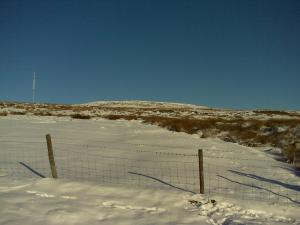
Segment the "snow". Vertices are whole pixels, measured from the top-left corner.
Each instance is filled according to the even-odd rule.
[[[185,210],[188,196],[183,193],[172,191],[164,191],[148,189],[128,188],[105,186],[101,186],[88,183],[79,183],[61,180],[44,179],[37,181],[27,181],[24,185],[20,185],[15,181],[13,190],[9,187],[1,188],[0,224],[40,224],[124,224],[207,224],[207,217],[200,216],[191,210]],[[11,182],[4,184],[2,179],[1,186],[6,185],[12,185]]]
[[[244,208],[235,204],[224,201],[212,204],[210,199],[204,196],[190,194],[173,190],[163,190],[147,188],[135,188],[137,187],[126,188],[118,186],[106,186],[93,183],[74,182],[63,180],[54,180],[49,178],[38,180],[12,180],[7,177],[1,177],[0,194],[1,203],[0,208],[0,224],[22,224],[27,225],[42,224],[121,224],[123,225],[130,224],[229,224],[299,224],[300,221],[285,215],[285,216],[280,215],[281,211],[265,212],[262,208],[261,210]],[[297,215],[297,210],[292,212]],[[196,203],[190,204],[191,200]]]
[[[287,164],[277,161],[271,150],[250,148],[233,143],[228,143],[216,138],[201,139],[198,135],[171,132],[159,127],[144,124],[139,121],[113,121],[101,119],[79,120],[62,117],[12,116],[0,117],[0,224],[144,224],[300,224],[299,205],[300,178]],[[50,176],[45,143],[45,133],[50,133],[52,137],[59,178],[55,180],[47,178],[43,179],[35,175],[18,163],[23,161],[47,177]],[[197,152],[199,148],[204,149],[206,195],[198,195]],[[105,179],[100,177],[107,169],[111,173]],[[112,165],[122,165],[120,170],[110,170]],[[73,162],[80,156],[80,163]],[[179,170],[178,175],[174,169],[174,165]],[[138,173],[149,176],[140,177]],[[153,169],[162,170],[162,174]],[[80,171],[74,169],[80,166]],[[215,205],[211,200],[217,200]],[[74,171],[68,175],[70,169]],[[186,180],[187,175],[191,180]],[[111,162],[110,157],[115,158]],[[148,179],[152,177],[158,180]]]

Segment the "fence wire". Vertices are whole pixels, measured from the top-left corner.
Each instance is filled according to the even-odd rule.
[[[53,141],[54,155],[57,169],[58,177],[73,180],[134,186],[165,188],[172,188],[193,193],[199,193],[199,165],[197,151],[193,154],[177,153],[171,153],[169,146],[156,145],[152,146],[148,144],[146,149],[142,147],[145,145],[124,143],[127,148],[117,147],[111,143],[99,141],[94,145],[65,143],[61,140]],[[211,197],[218,196],[250,200],[269,201],[273,203],[285,203],[300,206],[300,188],[299,181],[300,173],[295,170],[287,164],[270,159],[260,160],[256,158],[241,158],[239,152],[204,149],[204,173],[205,193]],[[4,176],[33,178],[37,177],[51,177],[51,173],[48,159],[46,141],[32,138],[20,141],[13,137],[9,138],[0,137],[0,175]]]

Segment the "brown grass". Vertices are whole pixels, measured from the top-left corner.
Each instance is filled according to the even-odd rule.
[[[128,120],[136,120],[140,118],[142,118],[134,115],[107,115],[102,117],[110,120],[117,120],[121,119]]]
[[[22,112],[14,111],[15,112],[11,112],[8,114],[15,115],[26,115],[26,112]]]
[[[264,125],[267,126],[286,126],[295,127],[300,125],[300,117],[298,120],[298,118],[296,119],[270,119],[265,121]]]
[[[71,115],[72,118],[77,119],[91,119],[91,116],[87,115],[78,114],[75,114]]]
[[[0,116],[7,116],[8,115],[7,112],[0,112]]]
[[[42,111],[39,111],[32,113],[36,116],[51,116],[53,115],[49,112]]]
[[[270,116],[275,115],[290,116],[299,116],[299,115],[294,113],[285,111],[271,110],[254,110],[253,112],[260,114],[260,113],[263,114]]]
[[[244,130],[243,132],[239,133],[234,133],[235,136],[240,137],[238,138],[245,141],[246,140],[255,140],[257,138],[258,134],[254,131],[248,130]]]
[[[168,129],[168,130],[180,132],[185,132],[189,134],[197,133],[199,130],[203,130],[213,128],[215,127],[217,120],[213,119],[199,120],[191,118],[171,118],[157,117],[151,116],[153,117],[146,117],[144,118],[145,122],[158,125],[162,127],[164,127]]]
[[[47,107],[46,108],[49,110],[73,110],[73,106],[71,105],[65,105],[53,104],[49,104],[45,106]]]

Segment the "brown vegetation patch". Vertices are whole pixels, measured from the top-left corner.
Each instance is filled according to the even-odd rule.
[[[20,111],[12,111],[14,112],[10,112],[9,114],[14,115],[26,115],[26,112]]]
[[[79,114],[75,114],[71,115],[72,118],[77,119],[91,119],[91,116],[87,115]]]
[[[215,119],[208,119],[202,120],[190,118],[189,117],[185,118],[178,118],[158,117],[153,116],[149,117],[145,117],[144,120],[145,122],[158,125],[166,128],[169,130],[180,132],[185,132],[189,134],[197,133],[199,130],[203,130],[213,128],[215,127],[217,120]]]
[[[136,120],[140,118],[140,117],[133,115],[107,115],[102,117],[110,120],[117,120],[121,119],[128,120]]]
[[[43,111],[40,111],[32,113],[36,116],[51,116],[53,115],[49,112]]]
[[[275,115],[290,116],[299,116],[299,115],[294,113],[285,111],[271,110],[254,110],[253,112],[257,113],[260,114],[258,113],[264,114],[270,116]]]
[[[73,106],[71,105],[65,105],[53,104],[49,104],[46,106],[48,110],[72,110],[73,108]]]
[[[0,116],[7,116],[8,115],[7,112],[0,112]]]
[[[300,118],[298,119],[270,119],[265,121],[264,124],[266,126],[286,126],[295,127],[300,125]]]

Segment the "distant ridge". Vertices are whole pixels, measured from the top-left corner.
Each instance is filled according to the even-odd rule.
[[[100,105],[112,107],[121,107],[140,108],[153,108],[157,107],[164,108],[192,108],[203,109],[207,109],[210,107],[195,105],[191,104],[177,103],[163,102],[149,101],[132,100],[128,101],[98,101],[80,104],[78,105],[91,106],[98,106]]]

